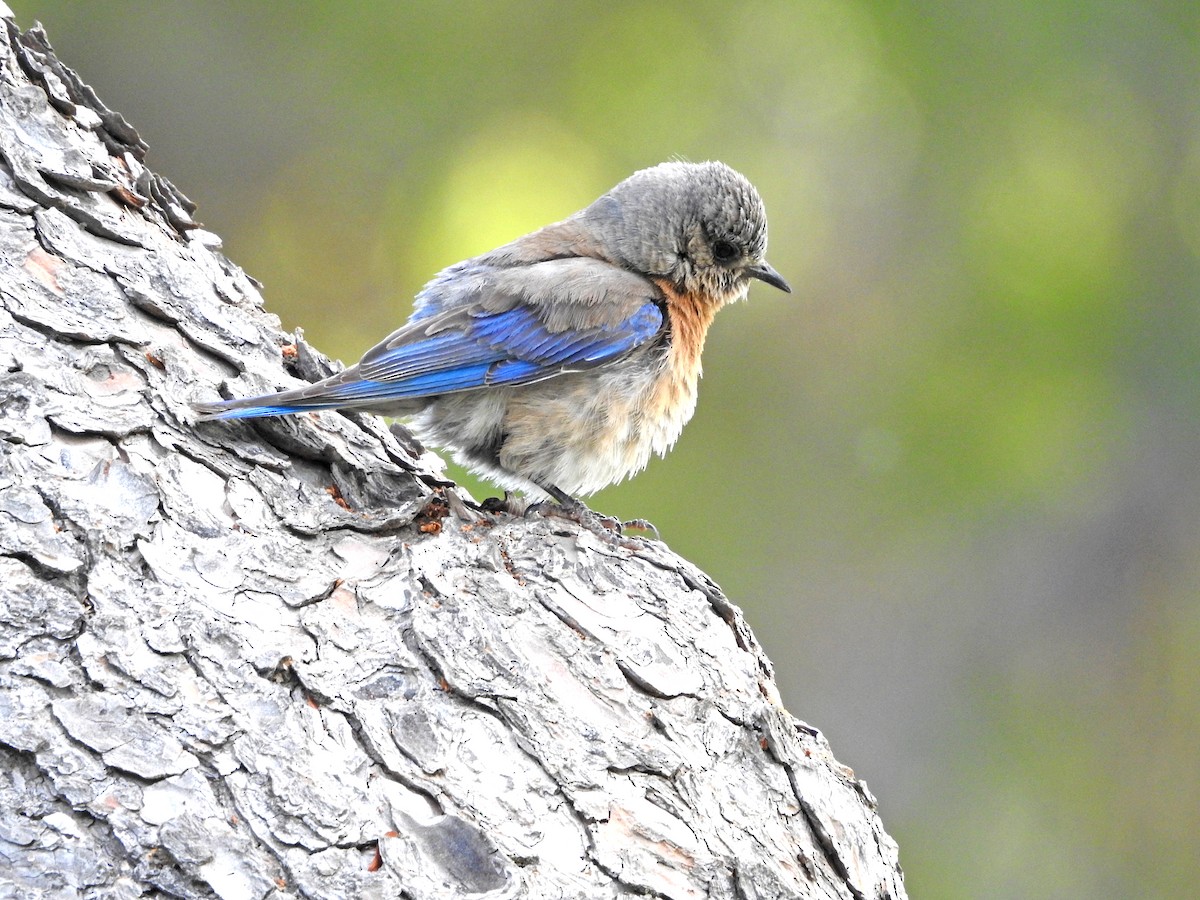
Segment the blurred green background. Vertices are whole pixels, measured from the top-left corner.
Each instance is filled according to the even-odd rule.
[[[758,185],[771,215],[770,259],[796,289],[790,297],[756,285],[749,302],[722,313],[709,340],[698,413],[673,454],[636,479],[593,498],[600,511],[655,521],[672,547],[705,568],[744,609],[775,662],[788,708],[820,729],[877,794],[914,897],[1194,897],[1200,878],[1200,407],[1200,3],[1180,2],[830,2],[95,3],[22,0],[12,4],[23,28],[41,19],[60,54],[150,141],[150,165],[189,193],[233,260],[264,282],[268,307],[328,353],[350,361],[407,317],[412,296],[439,268],[575,211],[633,170],[673,157],[726,160]]]

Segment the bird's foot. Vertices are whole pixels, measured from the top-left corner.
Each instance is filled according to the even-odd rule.
[[[613,517],[597,513],[575,498],[568,498],[570,502],[548,500],[530,504],[524,512],[525,517],[533,513],[547,517],[561,518],[578,524],[599,536],[608,539],[621,538],[627,529],[652,532],[655,539],[661,540],[658,530],[653,524],[644,519],[635,519],[625,522]]]
[[[504,497],[488,497],[478,504],[478,509],[484,513],[494,515],[512,515],[526,518],[533,515],[563,519],[581,525],[599,536],[607,538],[622,537],[626,531],[648,532],[655,540],[661,540],[660,532],[654,524],[640,517],[625,522],[593,511],[581,501],[569,495],[556,496],[552,499],[532,502],[526,497],[506,491]]]
[[[513,497],[510,492],[505,492],[504,498],[496,497],[488,497],[479,503],[480,510],[486,513],[497,514],[502,514],[504,513],[518,515],[523,513],[523,509],[519,510],[514,507]]]
[[[621,534],[621,524],[617,519],[596,513],[581,502],[572,498],[572,503],[564,503],[560,501],[548,500],[528,504],[523,514],[527,517],[532,514],[562,519],[576,523],[603,537],[609,537]]]
[[[643,518],[636,518],[619,523],[622,531],[630,530],[641,531],[652,533],[654,540],[662,541],[660,532],[654,524]]]

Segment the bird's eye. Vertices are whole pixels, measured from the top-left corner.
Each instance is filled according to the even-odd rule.
[[[728,241],[724,240],[718,240],[712,244],[712,252],[714,260],[719,263],[729,263],[736,259],[738,255],[738,251],[735,245]]]

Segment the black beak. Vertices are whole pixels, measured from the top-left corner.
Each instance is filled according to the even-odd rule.
[[[764,261],[748,266],[745,271],[749,276],[790,294],[792,290],[786,281],[774,268]]]

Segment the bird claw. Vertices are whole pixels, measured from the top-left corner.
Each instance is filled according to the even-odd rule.
[[[622,531],[632,530],[648,532],[652,533],[654,540],[662,541],[660,531],[654,524],[643,518],[636,518],[619,523]]]
[[[509,496],[506,492],[505,498],[495,497],[487,497],[479,503],[480,510],[486,513],[512,513],[513,511],[509,501]]]
[[[528,505],[524,512],[525,518],[532,514],[563,519],[576,523],[601,537],[609,539],[622,537],[627,529],[652,532],[655,539],[661,540],[658,529],[649,521],[639,518],[623,522],[615,517],[603,515],[594,511],[578,500],[573,504],[566,504],[550,500],[545,500]]]

